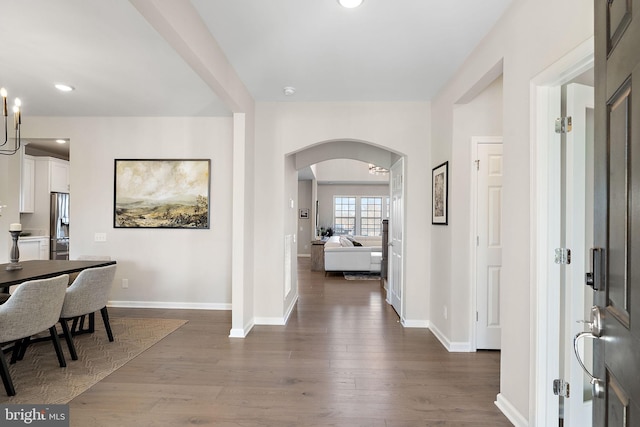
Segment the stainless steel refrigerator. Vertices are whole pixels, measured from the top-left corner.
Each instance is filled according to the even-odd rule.
[[[50,198],[50,259],[55,260],[69,260],[69,193],[60,193],[52,192]]]

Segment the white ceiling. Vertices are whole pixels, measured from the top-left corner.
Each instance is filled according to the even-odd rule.
[[[195,6],[253,96],[258,101],[284,100],[283,86],[292,86],[298,89],[294,99],[302,101],[423,101],[431,99],[488,31],[511,1],[507,0],[366,0],[359,9],[344,9],[334,0],[192,0]]]
[[[366,0],[359,9],[342,9],[335,0],[173,0],[194,6],[256,101],[426,101],[432,98],[496,21],[512,0]],[[199,116],[228,115],[229,111],[212,91],[151,26],[131,3],[125,0],[0,0],[0,85],[7,88],[10,98],[20,96],[23,101],[23,129],[28,126],[28,116]],[[73,93],[61,93],[52,87],[58,81],[77,87]],[[284,97],[283,86],[295,86],[298,92],[292,97]]]
[[[0,32],[2,39],[0,46],[0,84],[8,89],[10,98],[19,96],[23,102],[23,127],[25,134],[29,115],[64,116],[198,116],[228,114],[227,108],[220,104],[209,88],[148,23],[127,0],[0,0]],[[73,93],[61,93],[52,86],[58,82],[68,83],[76,88]]]

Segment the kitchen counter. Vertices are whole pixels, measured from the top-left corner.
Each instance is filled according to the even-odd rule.
[[[21,236],[20,235],[19,240],[28,240],[47,239],[48,241],[49,237],[48,235],[28,235],[24,236]]]

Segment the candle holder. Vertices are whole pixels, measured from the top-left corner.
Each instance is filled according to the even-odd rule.
[[[12,247],[10,253],[10,264],[6,268],[6,270],[18,270],[23,268],[19,263],[19,256],[18,239],[21,231],[9,231],[12,237],[13,242]]]

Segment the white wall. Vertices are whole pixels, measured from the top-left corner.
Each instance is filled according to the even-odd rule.
[[[471,333],[470,329],[471,303],[470,271],[471,263],[470,245],[472,240],[470,225],[472,208],[470,204],[471,196],[471,172],[474,167],[471,150],[471,138],[475,136],[502,136],[502,78],[500,77],[482,92],[466,104],[454,105],[453,118],[452,150],[449,166],[450,179],[449,184],[450,204],[449,223],[447,227],[433,226],[440,237],[446,235],[451,252],[433,254],[439,258],[432,271],[434,283],[450,283],[451,287],[434,287],[431,296],[431,324],[451,347],[468,348],[470,344]],[[444,307],[449,315],[444,319]]]
[[[16,154],[11,156],[0,155],[0,205],[6,206],[0,215],[0,263],[8,263],[12,244],[11,236],[8,231],[10,223],[16,223],[20,222],[19,210],[20,190],[19,192],[20,160],[20,155]]]
[[[256,206],[271,206],[262,215],[256,216],[255,276],[260,278],[256,283],[256,317],[283,317],[284,307],[273,299],[283,283],[282,260],[282,238],[285,232],[286,204],[288,197],[282,184],[282,172],[285,168],[285,156],[324,141],[349,139],[369,142],[396,152],[405,154],[407,158],[406,186],[407,190],[406,237],[406,318],[409,324],[426,326],[429,313],[427,301],[428,290],[429,248],[427,244],[429,238],[428,213],[430,209],[429,193],[430,170],[423,165],[429,163],[430,123],[430,107],[428,103],[289,103],[257,103],[256,108],[256,158],[260,159],[255,168],[256,184],[262,191],[256,192]],[[272,249],[265,254],[264,246]]]
[[[487,36],[472,53],[461,68],[432,103],[433,142],[431,153],[434,165],[441,161],[455,157],[454,129],[461,124],[454,121],[455,104],[499,61],[503,59],[503,94],[504,206],[504,241],[501,304],[502,321],[501,390],[497,402],[517,425],[525,425],[535,408],[530,407],[531,376],[531,356],[534,352],[531,342],[536,326],[531,320],[531,296],[535,285],[530,267],[532,262],[531,236],[536,234],[530,219],[534,207],[531,201],[531,136],[530,81],[536,75],[593,34],[593,5],[579,0],[524,0],[515,2]],[[431,244],[433,254],[438,253],[435,249],[445,251],[441,258],[432,260],[432,282],[453,284],[451,266],[457,254],[454,250],[456,242],[452,231],[434,227]],[[435,306],[449,298],[445,295],[433,293]],[[451,174],[457,174],[460,169],[454,164]]]
[[[282,269],[283,273],[288,273],[291,278],[291,289],[288,293],[284,286],[284,280],[278,293],[274,291],[274,296],[279,295],[282,301],[282,309],[285,316],[293,307],[298,298],[297,277],[297,247],[296,243],[300,238],[297,230],[298,210],[298,173],[295,167],[295,158],[292,156],[288,156],[285,161],[285,165],[283,179],[283,184],[285,189],[286,201],[285,214],[283,215],[284,223],[284,235],[291,235],[293,239],[291,247],[290,269],[286,270]],[[263,323],[272,323],[274,319],[277,324],[281,323],[278,317]],[[262,254],[268,251],[262,250]],[[284,255],[284,251],[280,254]]]
[[[356,182],[379,183],[388,183],[389,179],[389,174],[377,175],[369,173],[369,164],[361,161],[346,159],[336,159],[321,162],[316,165],[316,178],[320,183],[331,182]]]
[[[297,232],[298,238],[297,247],[298,255],[310,255],[310,243],[313,239],[315,235],[314,227],[313,212],[312,206],[316,203],[312,198],[312,180],[303,180],[298,182],[298,213],[300,209],[308,209],[308,218],[304,219],[299,217],[297,218],[298,228]]]
[[[110,299],[118,304],[141,306],[179,306],[189,308],[208,308],[229,309],[231,301],[231,264],[232,118],[54,118],[30,117],[28,137],[39,138],[57,136],[70,138],[73,147],[70,155],[71,221],[70,234],[72,258],[82,255],[109,255],[119,263]],[[113,210],[114,162],[116,158],[148,159],[167,158],[196,158],[211,159],[211,171],[210,230],[171,229],[113,229]],[[95,232],[107,233],[107,241],[103,243],[94,242]],[[129,289],[123,289],[120,285],[122,277],[129,279]]]

